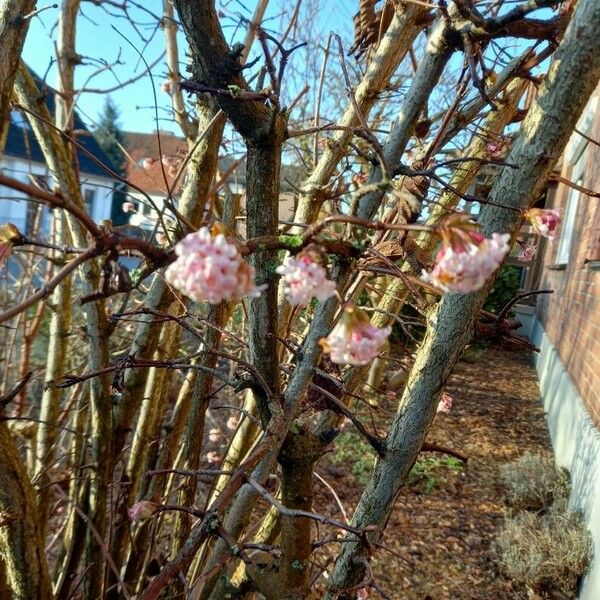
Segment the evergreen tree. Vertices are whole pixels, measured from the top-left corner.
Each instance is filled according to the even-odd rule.
[[[124,142],[124,137],[119,125],[119,109],[109,96],[107,96],[103,109],[98,119],[98,126],[94,133],[94,135],[99,145],[111,161],[113,168],[121,175],[125,175],[125,155],[122,149]],[[115,184],[113,200],[113,207],[111,213],[113,224],[118,225],[125,224],[128,220],[127,216],[123,213],[121,207],[126,198],[126,188],[124,184],[117,182]]]
[[[99,123],[94,135],[98,143],[102,149],[110,159],[114,167],[118,170],[119,174],[124,174],[124,166],[125,156],[121,148],[124,144],[124,137],[119,125],[119,111],[116,105],[108,95],[103,108],[98,120]]]

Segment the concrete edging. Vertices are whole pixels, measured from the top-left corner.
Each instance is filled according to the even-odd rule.
[[[588,572],[583,579],[578,598],[582,600],[600,600],[600,433],[594,424],[556,349],[550,340],[538,319],[535,319],[531,331],[531,340],[540,350],[535,359],[536,367],[539,378],[541,395],[557,464],[568,469],[571,473],[572,485],[571,504],[582,512],[593,539],[594,555]]]

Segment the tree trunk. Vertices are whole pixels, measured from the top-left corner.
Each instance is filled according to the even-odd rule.
[[[530,206],[540,194],[549,175],[564,149],[580,115],[600,77],[600,38],[596,34],[600,24],[600,5],[594,0],[580,0],[542,88],[522,125],[521,132],[506,162],[519,165],[518,169],[504,167],[490,194],[490,203],[481,210],[480,221],[483,233],[506,232],[517,233],[523,221],[522,211]],[[467,295],[445,294],[429,321],[427,334],[419,350],[387,440],[385,457],[377,462],[374,472],[362,495],[352,522],[355,527],[377,526],[380,532],[386,523],[399,490],[416,458],[435,415],[439,396],[462,350],[471,337],[473,323],[493,284],[491,280],[483,289]],[[352,598],[343,591],[363,580],[365,569],[361,560],[367,557],[365,544],[350,536],[349,543],[344,543],[330,578],[327,598]],[[377,539],[380,534],[371,534]]]

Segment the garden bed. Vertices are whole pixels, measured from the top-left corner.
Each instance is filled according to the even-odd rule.
[[[491,546],[502,523],[505,504],[499,478],[499,466],[527,452],[550,455],[550,443],[540,399],[536,374],[529,355],[489,349],[469,351],[456,368],[447,389],[455,401],[449,414],[438,414],[427,440],[466,454],[468,458],[467,465],[441,454],[423,453],[399,497],[382,541],[389,551],[379,549],[373,561],[373,573],[380,588],[389,598],[407,600],[513,600],[527,597],[524,590],[502,576],[498,571]],[[368,476],[372,460],[368,447],[347,427],[333,454],[325,461],[319,471],[337,492],[347,512],[354,505]],[[324,485],[317,484],[317,508],[341,518],[341,511]],[[384,411],[393,411],[395,404],[391,399],[385,399],[380,407]],[[377,591],[370,589],[369,597],[378,598]],[[365,423],[370,421],[366,412],[362,416]]]

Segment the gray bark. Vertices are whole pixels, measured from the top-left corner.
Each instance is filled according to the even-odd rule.
[[[44,551],[39,516],[36,510],[33,488],[29,480],[14,439],[5,423],[0,423],[0,564],[0,577],[6,577],[13,598],[17,600],[43,600],[52,596],[47,562]],[[11,94],[29,21],[23,18],[35,8],[35,0],[4,0],[0,5],[0,94],[0,120],[2,131],[0,138],[0,150],[3,149],[9,118]],[[4,583],[0,583],[0,589],[6,590]]]
[[[0,39],[2,50],[0,54],[0,112],[0,156],[4,149],[9,122],[7,118],[10,111],[10,103],[12,91],[21,53],[28,29],[30,20],[25,18],[29,14],[35,9],[36,0],[3,0],[0,4]]]
[[[528,208],[541,192],[550,173],[564,149],[580,115],[600,77],[600,38],[596,35],[600,24],[600,4],[595,0],[580,0],[543,85],[535,102],[523,123],[521,132],[506,162],[519,165],[519,169],[503,168],[489,198],[492,203],[482,209],[480,220],[483,232],[488,235],[494,232],[510,232],[515,235],[523,221],[522,210]],[[389,434],[385,456],[376,465],[373,475],[362,495],[353,520],[355,527],[377,526],[380,530],[385,525],[402,484],[416,458],[435,415],[438,399],[448,377],[462,350],[471,337],[472,326],[493,282],[489,282],[482,290],[466,295],[446,294],[430,319],[426,336],[417,356]],[[364,574],[361,558],[366,557],[365,545],[350,536],[351,542],[344,543],[330,578],[327,598],[351,598],[342,591],[360,582]],[[508,206],[517,210],[507,210],[496,205]]]

